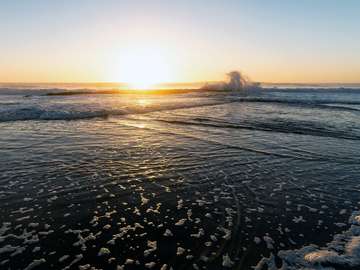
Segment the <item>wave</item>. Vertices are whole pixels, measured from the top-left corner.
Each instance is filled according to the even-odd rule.
[[[289,158],[298,160],[313,161],[333,161],[340,162],[343,164],[359,164],[359,160],[355,159],[351,157],[341,157],[337,156],[336,158],[325,154],[316,153],[302,149],[296,149],[282,145],[281,146],[282,149],[286,149],[287,151],[280,153],[273,149],[267,149],[260,147],[253,146],[244,144],[238,144],[224,141],[220,138],[216,138],[208,136],[203,136],[203,134],[196,134],[196,132],[190,132],[182,130],[177,129],[160,127],[155,125],[140,125],[140,126],[136,123],[137,119],[135,118],[127,118],[120,121],[116,121],[117,124],[144,129],[153,130],[157,132],[166,135],[173,135],[185,137],[205,142],[206,143],[214,145],[218,145],[222,147],[250,152],[267,156],[271,156],[281,158]],[[151,120],[146,118],[140,118],[144,121]]]
[[[48,106],[44,105],[24,106],[8,106],[0,107],[0,122],[22,121],[37,120],[77,120],[93,118],[107,118],[105,117],[133,114],[139,114],[159,111],[208,106],[226,104],[230,102],[228,101],[207,100],[202,102],[196,102],[188,104],[181,104],[177,103],[164,105],[160,104],[156,104],[151,106],[142,106],[141,104],[125,105],[106,108],[106,104],[102,105],[96,104],[88,106],[82,104],[78,105],[73,105],[65,104],[62,106]]]
[[[158,118],[157,121],[159,121],[171,124],[200,126],[207,127],[234,129],[242,129],[274,132],[316,136],[356,140],[360,140],[360,135],[358,134],[340,129],[338,130],[334,127],[321,126],[320,124],[309,121],[292,121],[289,119],[274,119],[270,121],[268,119],[264,119],[264,121],[255,120],[251,121],[243,120],[239,123],[234,123],[227,121],[213,120],[209,120],[209,118],[203,118],[197,117],[192,119],[164,119]]]
[[[212,101],[198,104],[178,104],[153,106],[149,107],[133,106],[117,108],[104,108],[104,106],[81,106],[77,107],[73,106],[66,106],[54,108],[44,106],[33,106],[25,107],[18,103],[0,103],[0,122],[39,120],[77,120],[95,118],[108,118],[106,117],[134,114],[139,114],[155,112],[167,110],[172,110],[229,104],[238,101]],[[216,120],[202,117],[197,117],[185,119],[168,117],[170,118],[158,118],[155,120],[171,124],[204,126],[218,128],[239,129],[243,129],[265,131],[273,131],[283,133],[288,133],[348,139],[360,140],[360,135],[349,133],[329,127],[319,125],[310,121],[292,121],[288,119],[275,119],[266,122],[255,119],[248,120],[244,119],[237,119],[241,122],[231,122],[220,119]],[[356,112],[360,112],[360,109],[337,106],[318,105],[330,110],[335,110]]]
[[[54,111],[33,107],[29,108],[24,108],[16,109],[12,110],[2,111],[0,117],[0,122],[18,121],[35,120],[72,120],[92,118],[101,117],[107,117],[111,115],[121,115],[126,114],[126,111],[120,110],[95,110],[83,111],[65,110],[67,109]]]
[[[12,88],[2,87],[4,88],[0,88],[0,95],[17,96],[40,96],[50,94],[60,93],[66,91],[72,92],[69,90],[58,88],[35,88],[37,89],[29,88]]]
[[[332,241],[325,247],[319,247],[315,245],[309,245],[297,250],[283,250],[278,252],[277,256],[271,254],[270,258],[264,258],[253,268],[256,270],[260,270],[265,269],[274,270],[289,269],[287,270],[304,269],[312,270],[329,269],[359,269],[360,265],[360,211],[354,211],[349,220],[347,225],[351,227],[342,233],[335,235]],[[278,266],[276,259],[280,259],[282,265]]]
[[[346,105],[356,105],[360,105],[360,100],[339,100],[331,98],[315,99],[302,98],[282,97],[283,98],[268,96],[250,96],[248,97],[238,97],[237,100],[239,101],[246,102],[250,102],[273,103],[286,104],[295,105],[318,106],[331,107],[329,106],[336,108],[336,106],[332,104],[342,105],[345,105],[341,108],[346,108]],[[340,107],[342,106],[337,106]]]

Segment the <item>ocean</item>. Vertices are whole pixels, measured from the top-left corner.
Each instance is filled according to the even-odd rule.
[[[64,94],[79,89],[79,85],[1,85],[0,94],[0,269],[11,269],[226,269],[279,269],[285,266],[289,269],[359,269],[360,265],[360,87],[272,86],[248,93],[191,91],[178,94],[143,94],[119,93],[97,94],[98,90],[111,89],[115,86],[80,86],[83,92],[72,95]]]

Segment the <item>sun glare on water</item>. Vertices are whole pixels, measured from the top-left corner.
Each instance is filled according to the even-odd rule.
[[[169,58],[166,53],[158,48],[146,47],[132,47],[122,51],[116,64],[114,78],[118,81],[126,83],[130,89],[155,89],[159,83],[168,82],[173,80],[172,67],[171,68]]]

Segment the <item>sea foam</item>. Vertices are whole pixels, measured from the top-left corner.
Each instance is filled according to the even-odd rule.
[[[334,236],[333,240],[324,247],[319,247],[315,245],[309,245],[296,250],[285,250],[279,251],[277,255],[282,260],[282,266],[279,268],[275,262],[275,257],[273,254],[268,258],[263,258],[254,269],[259,270],[264,269],[265,265],[270,270],[275,270],[286,269],[290,270],[301,269],[315,270],[324,269],[336,269],[340,267],[343,269],[351,268],[360,266],[360,211],[354,211],[349,219],[349,226],[348,230]]]

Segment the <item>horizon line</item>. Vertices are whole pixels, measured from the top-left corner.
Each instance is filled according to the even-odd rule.
[[[62,82],[56,81],[54,82],[50,81],[28,82],[24,81],[14,82],[15,81],[8,82],[4,82],[0,81],[0,84],[113,84],[132,85],[129,83],[124,82],[108,81],[97,81],[81,82],[82,81],[75,82],[77,81],[69,82]],[[353,85],[360,84],[360,80],[359,82],[267,82],[251,81],[254,83],[266,84],[281,85]],[[195,84],[218,83],[224,82],[219,80],[218,81],[214,81],[208,80],[210,81],[205,81],[183,82],[163,82],[155,84],[153,85],[168,85]]]

